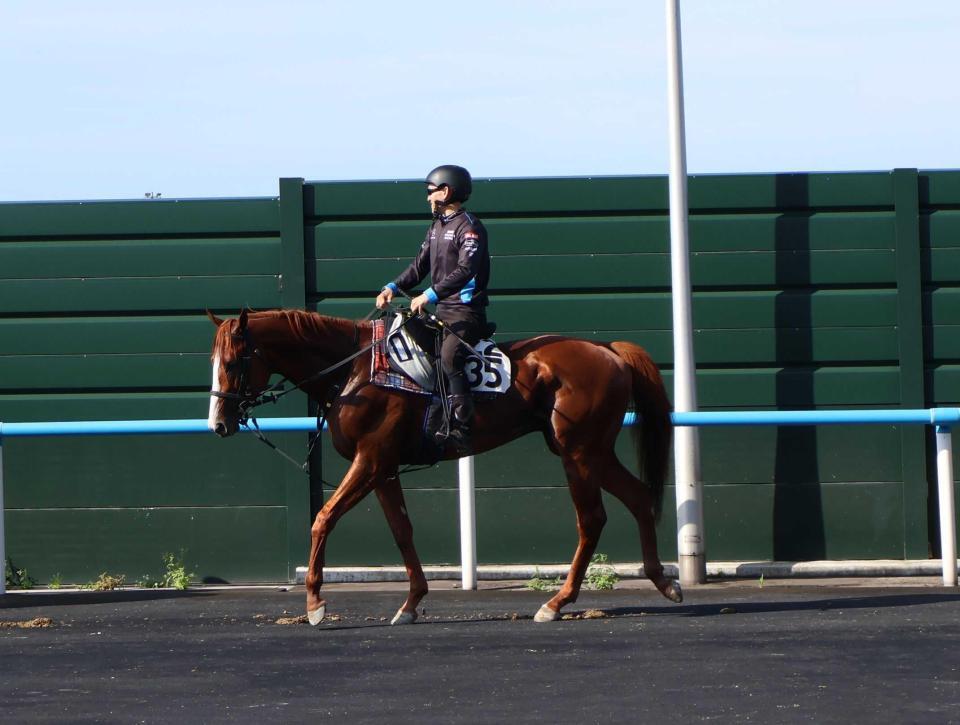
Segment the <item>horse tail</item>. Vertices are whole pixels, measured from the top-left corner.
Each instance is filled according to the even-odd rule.
[[[659,520],[662,509],[664,490],[668,469],[673,430],[671,415],[672,408],[658,368],[647,352],[640,346],[627,342],[614,342],[609,346],[630,367],[632,375],[632,398],[637,420],[631,431],[637,455],[638,467],[650,492],[655,520]]]

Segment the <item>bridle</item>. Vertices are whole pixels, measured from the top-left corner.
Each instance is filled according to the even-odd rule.
[[[286,377],[257,394],[250,387],[250,371],[254,356],[266,364],[262,353],[255,345],[248,328],[244,327],[240,334],[230,333],[233,339],[244,343],[243,352],[235,359],[240,368],[237,392],[224,392],[211,389],[210,395],[219,399],[238,401],[238,425],[250,429],[259,440],[308,474],[310,456],[320,437],[327,416],[340,392],[340,384],[332,385],[325,399],[319,402],[317,417],[317,432],[308,448],[306,460],[301,464],[279,448],[263,435],[255,417],[250,413],[253,409],[268,402],[275,403],[284,396],[297,390],[302,390],[302,386],[319,379],[341,368],[377,346],[385,344],[386,336],[359,349],[345,358],[299,382],[294,382]],[[354,347],[359,345],[361,335],[359,323],[354,322]],[[405,315],[400,327],[404,327],[413,319],[413,315]],[[378,311],[375,309],[363,319],[368,320]],[[287,382],[294,383],[288,388],[284,387]],[[435,317],[431,316],[434,321],[443,326]],[[466,342],[460,341],[470,347]]]
[[[210,395],[219,399],[238,401],[239,423],[244,426],[249,418],[248,411],[265,401],[260,400],[266,392],[258,394],[254,393],[250,386],[250,372],[253,356],[263,361],[263,356],[259,349],[254,345],[248,329],[244,327],[242,334],[232,333],[231,337],[237,341],[242,340],[244,344],[242,353],[237,358],[235,362],[240,368],[237,392],[226,392],[210,389]]]

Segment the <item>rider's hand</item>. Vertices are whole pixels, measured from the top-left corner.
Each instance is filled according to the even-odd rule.
[[[420,294],[411,301],[410,309],[413,314],[417,314],[423,312],[425,307],[430,301],[426,294]]]
[[[376,307],[381,310],[386,308],[392,300],[394,295],[393,291],[390,287],[385,287],[376,298]]]

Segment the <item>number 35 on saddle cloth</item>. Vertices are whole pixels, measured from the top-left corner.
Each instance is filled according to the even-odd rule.
[[[435,357],[424,349],[435,333],[431,329],[410,330],[420,320],[413,320],[404,325],[402,316],[394,317],[388,330],[384,320],[375,320],[373,324],[373,343],[386,339],[386,343],[374,346],[371,375],[371,381],[376,385],[426,395],[433,395],[437,387],[437,368]],[[491,340],[486,339],[473,346],[479,356],[470,351],[464,367],[464,372],[474,395],[501,394],[508,390],[511,380],[511,364],[509,358],[500,351]]]

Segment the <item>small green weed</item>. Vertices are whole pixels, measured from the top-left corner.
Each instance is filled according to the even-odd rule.
[[[57,590],[62,587],[62,581],[61,574],[58,572],[52,576],[49,582],[48,586],[50,589]]]
[[[31,589],[36,585],[36,581],[30,576],[25,568],[17,568],[8,557],[6,557],[4,571],[5,581],[6,587],[16,587],[22,589]]]
[[[542,577],[539,568],[535,568],[535,573],[534,577],[527,581],[525,585],[526,588],[535,591],[553,591],[560,588],[563,582],[562,577],[558,576],[552,579]]]
[[[191,579],[195,576],[196,572],[187,572],[183,559],[185,553],[181,550],[179,560],[173,553],[167,553],[163,555],[163,559],[166,571],[163,578],[163,586],[180,590],[188,589]]]
[[[81,586],[82,589],[97,591],[109,591],[117,589],[125,584],[125,575],[112,575],[106,572],[102,572],[97,579]]]
[[[585,579],[588,586],[596,590],[611,590],[620,579],[613,567],[609,565],[607,554],[596,553],[591,559],[591,563],[588,567]]]
[[[179,590],[186,590],[189,586],[191,579],[196,576],[196,572],[187,572],[184,562],[184,551],[181,550],[179,558],[171,553],[163,553],[162,558],[164,566],[164,572],[159,579],[155,579],[149,575],[144,575],[138,583],[142,588],[171,588]]]

